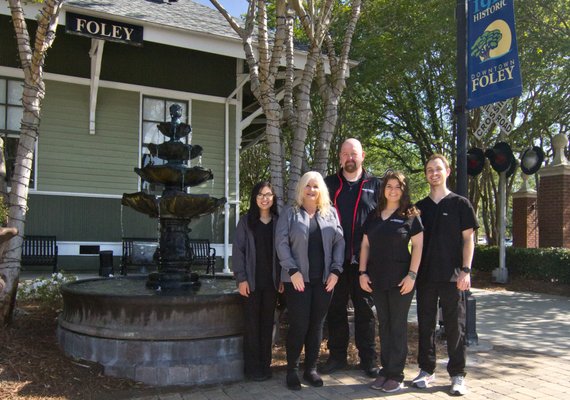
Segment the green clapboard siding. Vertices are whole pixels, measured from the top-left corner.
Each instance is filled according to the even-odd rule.
[[[138,180],[133,168],[138,165],[139,127],[139,109],[140,97],[138,93],[103,88],[99,88],[96,116],[96,135],[91,135],[88,130],[89,110],[89,87],[50,81],[46,85],[46,97],[44,102],[38,147],[38,165],[37,190],[44,191],[89,193],[98,194],[117,194],[137,190]]]
[[[202,166],[212,170],[214,177],[213,182],[209,181],[197,187],[191,189],[191,193],[206,193],[216,197],[224,197],[224,192],[225,172],[224,168],[225,130],[225,105],[194,100],[192,102],[192,143],[200,145],[204,148],[202,159]],[[230,128],[229,158],[230,198],[235,198],[235,107],[231,105],[229,114]]]
[[[122,236],[153,237],[157,235],[157,225],[156,221],[127,207],[122,207],[119,199],[29,194],[29,208],[25,229],[27,235],[56,235],[58,240],[65,241],[92,241],[115,242],[120,241]]]
[[[59,241],[68,241],[118,242],[123,237],[158,237],[158,221],[127,207],[121,206],[120,199],[116,199],[30,194],[28,203],[29,207],[26,222],[25,233],[29,235],[56,235]],[[190,222],[191,236],[197,238],[207,238],[214,242],[219,243],[223,242],[223,209],[214,214],[195,219]],[[236,226],[232,209],[230,226]]]

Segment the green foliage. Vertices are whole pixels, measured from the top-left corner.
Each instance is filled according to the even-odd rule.
[[[538,280],[568,284],[570,283],[570,249],[558,248],[526,248],[506,247],[506,266],[510,274],[521,277]],[[499,267],[499,248],[496,246],[476,246],[473,264],[473,270],[491,271]]]
[[[62,304],[61,287],[65,284],[71,282],[76,281],[78,277],[62,272],[53,273],[50,277],[24,281],[20,282],[18,286],[17,299],[21,301],[39,301],[41,306],[56,308],[60,308]]]
[[[8,206],[4,200],[0,197],[0,226],[4,226],[7,222],[9,210]]]
[[[490,50],[495,49],[502,38],[502,34],[499,29],[491,31],[486,31],[480,36],[477,39],[471,48],[471,55],[481,57],[485,60],[489,58]]]

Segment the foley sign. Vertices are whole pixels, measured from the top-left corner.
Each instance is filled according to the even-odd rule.
[[[89,16],[66,12],[66,32],[68,33],[91,37],[96,39],[119,42],[138,46],[142,46],[143,40],[143,27]]]
[[[521,95],[522,88],[515,30],[513,0],[469,0],[468,5],[468,93],[467,108],[471,109]]]

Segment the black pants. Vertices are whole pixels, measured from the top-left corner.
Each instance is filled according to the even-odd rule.
[[[305,283],[305,288],[303,292],[296,291],[291,283],[284,283],[288,314],[288,318],[289,326],[286,343],[287,363],[287,369],[290,371],[297,370],[299,366],[300,355],[304,345],[305,351],[305,370],[311,370],[316,369],[322,338],[322,332],[325,319],[332,295],[331,293],[325,290],[325,285],[321,282],[313,282],[309,283]]]
[[[381,350],[380,359],[382,368],[379,374],[387,378],[402,382],[404,378],[404,369],[408,352],[407,339],[407,323],[408,313],[414,293],[413,289],[409,294],[401,295],[399,286],[385,290],[377,290],[373,291],[373,296],[376,307],[379,323],[379,330],[381,346]]]
[[[466,356],[465,337],[465,324],[466,318],[465,293],[457,289],[455,282],[425,282],[417,284],[417,307],[419,334],[418,364],[421,369],[429,373],[433,373],[436,365],[435,330],[437,322],[438,298],[441,302],[442,313],[447,342],[447,348],[449,359],[447,370],[450,376],[465,375]]]
[[[270,370],[272,350],[272,338],[274,319],[274,313],[276,305],[277,291],[272,287],[256,290],[250,293],[249,297],[243,297],[244,315],[245,322],[244,341],[244,373],[249,377],[258,374],[268,373]]]
[[[338,361],[346,361],[349,338],[349,330],[347,308],[349,298],[351,298],[354,306],[355,343],[359,353],[360,360],[363,365],[370,365],[376,362],[375,339],[375,320],[372,308],[373,304],[372,295],[362,290],[359,283],[358,266],[345,263],[343,271],[335,288],[327,318],[328,330],[328,348],[330,352],[330,357]]]

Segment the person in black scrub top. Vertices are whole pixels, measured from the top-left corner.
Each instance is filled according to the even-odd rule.
[[[361,248],[359,270],[359,281],[363,290],[372,293],[378,316],[381,348],[380,362],[382,367],[376,380],[371,384],[371,388],[391,393],[401,390],[404,377],[404,369],[408,350],[407,343],[407,321],[408,313],[414,293],[414,286],[421,258],[423,242],[423,228],[418,210],[411,204],[408,185],[405,177],[402,173],[389,171],[383,178],[377,209],[369,215],[363,227],[364,233]],[[410,241],[412,245],[411,255],[408,247]]]
[[[316,387],[322,386],[323,382],[316,370],[322,337],[323,326],[334,289],[342,270],[344,255],[344,241],[342,229],[336,211],[331,205],[327,188],[320,173],[312,171],[302,176],[297,187],[295,204],[284,211],[279,220],[276,232],[276,248],[282,269],[281,278],[284,284],[289,326],[286,342],[287,366],[286,386],[291,390],[301,390],[301,385],[298,375],[300,354],[304,346],[305,352],[303,379],[310,385]]]
[[[446,370],[451,378],[450,394],[455,395],[463,395],[467,393],[465,381],[466,351],[465,345],[466,291],[470,289],[471,281],[470,275],[474,249],[474,232],[478,227],[476,217],[469,200],[450,191],[447,187],[447,179],[451,172],[448,161],[443,155],[435,154],[428,159],[425,170],[425,174],[430,187],[430,194],[416,204],[421,213],[424,226],[424,243],[422,259],[416,285],[416,291],[419,337],[418,361],[420,372],[412,383],[417,388],[427,388],[435,378],[436,357],[435,338],[438,304],[441,305],[449,359]]]
[[[278,291],[284,291],[280,282],[280,271],[276,257],[274,242],[275,232],[278,218],[276,197],[270,182],[260,182],[253,187],[250,199],[250,207],[248,213],[241,218],[237,226],[233,246],[233,270],[243,302],[245,322],[244,341],[244,370],[246,378],[258,381],[263,381],[271,378],[271,369],[272,339],[274,316]]]

